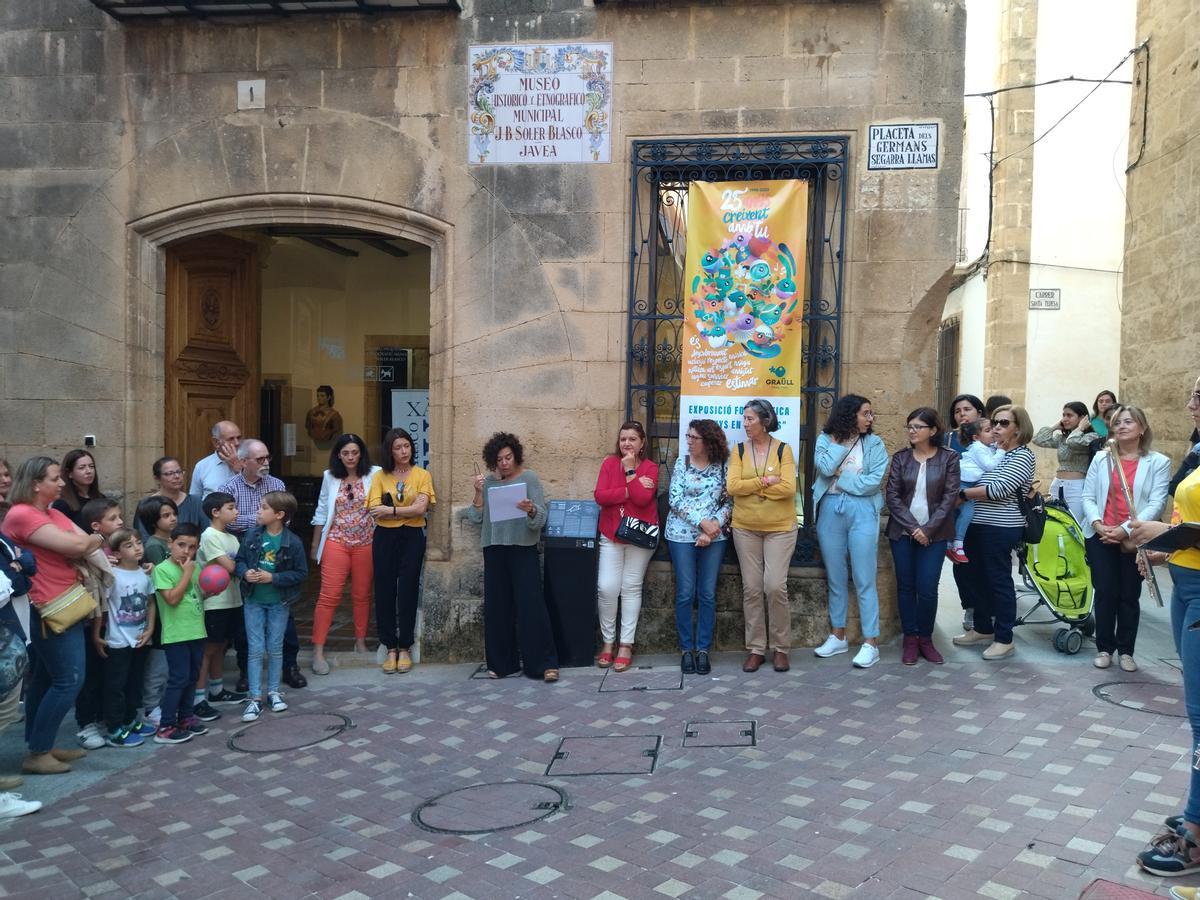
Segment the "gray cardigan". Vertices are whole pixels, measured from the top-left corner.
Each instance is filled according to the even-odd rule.
[[[526,469],[513,478],[503,481],[493,474],[488,474],[485,478],[483,490],[484,504],[481,509],[472,505],[467,508],[466,515],[469,520],[481,524],[481,547],[500,546],[536,546],[547,517],[547,507],[542,486],[537,476],[530,470]],[[495,523],[491,522],[486,499],[489,487],[525,482],[528,497],[534,504],[535,514],[531,519],[527,516]]]

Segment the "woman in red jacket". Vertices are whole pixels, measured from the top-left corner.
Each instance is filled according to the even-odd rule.
[[[651,524],[658,524],[657,501],[658,465],[646,458],[646,434],[641,422],[627,421],[620,428],[615,452],[605,458],[600,470],[594,495],[601,509],[598,583],[597,587],[599,616],[603,646],[597,662],[601,668],[613,667],[618,673],[629,668],[641,604],[644,574],[655,549],[640,547],[618,540],[616,536],[622,517],[633,517]],[[621,630],[619,647],[614,664],[613,654],[618,606],[620,597]]]

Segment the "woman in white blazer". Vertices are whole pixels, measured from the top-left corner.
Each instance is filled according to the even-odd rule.
[[[1094,456],[1084,481],[1082,501],[1087,553],[1094,588],[1095,636],[1098,652],[1093,665],[1108,669],[1117,653],[1122,671],[1137,671],[1134,650],[1140,616],[1139,601],[1142,583],[1129,535],[1131,518],[1141,521],[1158,520],[1164,508],[1170,476],[1170,461],[1165,455],[1150,450],[1154,436],[1143,411],[1136,406],[1121,406],[1110,421],[1110,441],[1107,450]],[[1129,508],[1120,480],[1113,470],[1119,464],[1131,491],[1134,509]]]
[[[324,647],[334,613],[341,600],[347,578],[351,580],[351,600],[357,652],[367,652],[366,639],[371,604],[373,563],[372,548],[375,522],[368,511],[366,501],[372,481],[381,468],[371,465],[367,448],[362,439],[354,434],[344,434],[337,439],[331,450],[329,468],[324,473],[318,504],[312,520],[313,532],[311,554],[320,566],[321,582],[318,600],[314,612],[312,670],[317,675],[329,674],[330,667],[324,656]]]

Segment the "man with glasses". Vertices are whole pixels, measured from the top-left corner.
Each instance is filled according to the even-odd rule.
[[[237,449],[237,458],[240,464],[240,471],[220,486],[219,490],[234,496],[238,510],[238,518],[226,530],[241,541],[248,530],[255,525],[262,499],[268,492],[288,490],[283,481],[269,473],[270,451],[263,441],[251,438],[241,441]],[[284,682],[296,689],[305,687],[307,683],[297,664],[299,644],[293,615],[289,612],[283,647]],[[238,646],[239,664],[241,664],[243,638],[234,640]],[[241,680],[237,690],[242,691]]]
[[[207,494],[222,489],[223,485],[237,474],[241,467],[237,454],[241,440],[240,428],[234,422],[225,420],[218,422],[212,427],[211,434],[213,453],[205,457],[195,465],[189,491],[199,504]]]

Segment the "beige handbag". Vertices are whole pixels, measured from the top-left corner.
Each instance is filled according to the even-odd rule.
[[[42,624],[44,637],[47,629],[56,634],[61,634],[79,622],[91,616],[97,608],[97,603],[90,593],[81,585],[77,583],[66,591],[43,605],[35,607]]]

